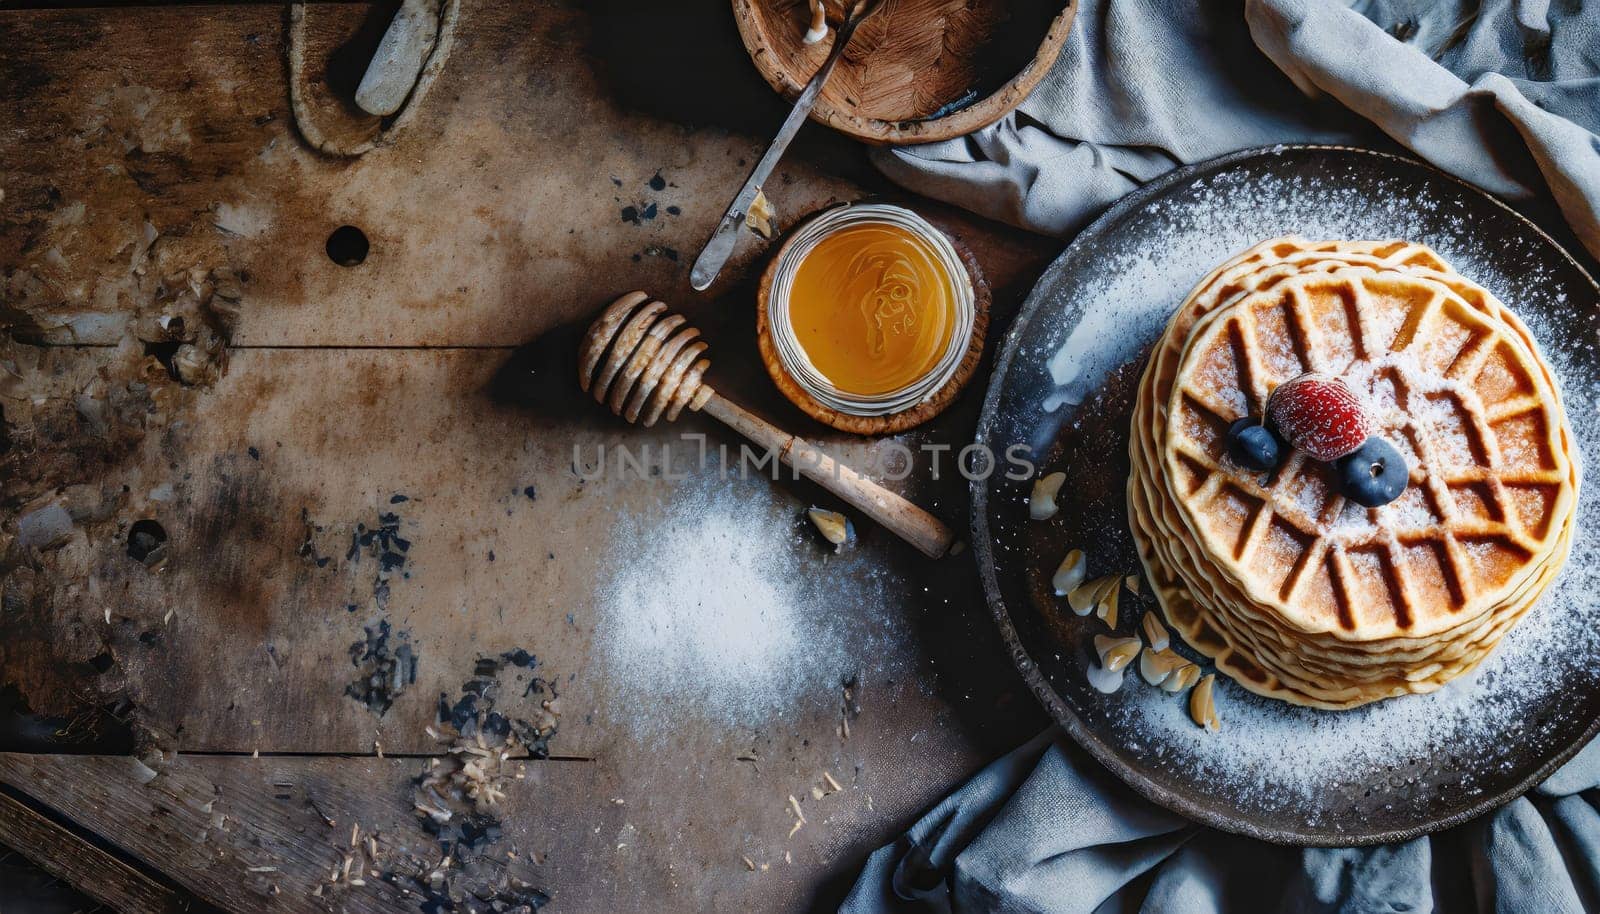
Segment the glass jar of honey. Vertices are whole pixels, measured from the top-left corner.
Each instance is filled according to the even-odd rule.
[[[777,353],[786,373],[821,404],[850,415],[880,416],[903,411],[929,398],[953,376],[970,341],[974,318],[974,297],[970,276],[948,238],[916,214],[903,208],[884,204],[854,204],[827,211],[803,226],[780,254],[767,303],[767,317]]]

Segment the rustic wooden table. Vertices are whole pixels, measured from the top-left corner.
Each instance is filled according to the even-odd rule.
[[[753,345],[753,281],[767,242],[748,235],[710,296],[688,291],[687,266],[784,110],[746,58],[723,0],[469,3],[439,81],[390,144],[348,160],[310,150],[291,117],[285,7],[270,5],[0,10],[0,264],[3,268],[0,683],[13,718],[0,761],[0,838],[119,910],[161,910],[189,895],[230,910],[412,910],[443,853],[414,811],[415,780],[447,752],[431,733],[465,695],[486,690],[506,717],[557,728],[470,853],[447,863],[443,892],[511,903],[534,885],[562,912],[804,910],[836,905],[865,857],[978,766],[1044,725],[994,633],[969,553],[934,563],[863,523],[857,550],[832,555],[801,517],[820,489],[689,466],[701,438],[712,453],[739,442],[699,416],[650,430],[624,425],[562,384],[526,384],[548,356],[518,347],[639,287],[689,315],[711,343],[718,389],[861,467],[897,445],[961,447],[970,440],[986,370],[947,415],[890,443],[831,434],[782,401],[762,372]],[[376,128],[345,102],[393,8],[356,2],[307,7],[300,90],[325,131],[356,137]],[[784,224],[829,202],[891,192],[856,145],[809,125],[767,190]],[[1057,243],[912,201],[975,251],[996,292],[991,348]],[[923,453],[914,474],[891,484],[965,531],[968,496],[947,455],[937,481]],[[598,447],[647,452],[655,471],[594,473]],[[360,253],[329,239],[342,225],[359,229],[369,248]],[[395,688],[362,685],[397,666]]]

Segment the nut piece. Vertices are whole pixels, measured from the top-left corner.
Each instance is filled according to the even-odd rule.
[[[1166,651],[1170,645],[1170,637],[1168,631],[1162,622],[1157,611],[1149,610],[1144,613],[1140,623],[1141,630],[1147,643],[1156,651]]]
[[[1083,552],[1078,549],[1072,549],[1066,555],[1052,577],[1052,584],[1056,596],[1064,596],[1076,590],[1085,580],[1087,565]]]
[[[1116,575],[1111,575],[1102,579],[1102,587],[1097,601],[1096,614],[1111,628],[1116,628],[1118,623],[1118,609],[1121,590],[1121,578]]]
[[[826,540],[835,546],[835,552],[839,552],[853,546],[855,539],[855,532],[853,526],[847,517],[841,513],[827,510],[813,506],[807,510],[807,516]]]
[[[1141,587],[1140,578],[1135,574],[1131,574],[1126,576],[1124,583],[1128,590],[1136,596],[1140,595],[1141,591]]]
[[[1208,674],[1203,677],[1190,695],[1189,710],[1191,718],[1197,725],[1214,732],[1220,729],[1220,718],[1218,714],[1213,693],[1216,674]]]
[[[754,233],[765,239],[772,239],[777,233],[775,224],[776,218],[776,213],[767,197],[759,189],[746,214],[746,226]]]
[[[1200,676],[1200,668],[1192,663],[1187,663],[1171,673],[1160,685],[1163,691],[1176,694],[1182,692],[1192,686]]]
[[[1066,479],[1065,472],[1054,472],[1035,480],[1029,499],[1029,509],[1030,517],[1035,520],[1043,520],[1053,517],[1059,510],[1055,499]]]
[[[1083,583],[1067,593],[1069,606],[1077,616],[1086,616],[1093,610],[1096,603],[1095,595],[1101,582],[1097,579]]]
[[[1094,639],[1094,645],[1102,666],[1106,671],[1115,672],[1124,668],[1138,655],[1142,647],[1137,638],[1097,635]]]
[[[1169,649],[1158,649],[1146,647],[1140,655],[1139,669],[1141,675],[1151,686],[1161,686],[1179,669],[1186,665],[1191,665],[1184,657]]]
[[[1116,627],[1117,611],[1120,575],[1107,575],[1081,584],[1067,593],[1069,605],[1077,616],[1087,616],[1092,610],[1112,628]]]

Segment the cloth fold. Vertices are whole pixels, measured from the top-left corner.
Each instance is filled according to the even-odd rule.
[[[1445,170],[1515,203],[1551,197],[1581,243],[1600,256],[1600,12],[1541,0],[1466,2],[1371,0],[1351,7],[1329,0],[1259,0],[1176,4],[1155,0],[1082,0],[1071,35],[1051,72],[1011,116],[970,136],[922,146],[874,150],[873,161],[889,178],[913,190],[1025,228],[1061,236],[1072,234],[1124,193],[1176,166],[1255,146],[1303,142],[1396,143]]]
[[[1478,819],[1436,836],[1369,848],[1284,848],[1204,828],[1140,797],[1054,728],[985,768],[911,827],[897,842],[875,851],[842,908],[842,914],[1098,914],[1191,914],[1284,911],[1329,914],[1419,914],[1460,909],[1509,914],[1580,914],[1594,908],[1600,889],[1600,742],[1592,743],[1532,793]],[[1468,899],[1467,904],[1439,905],[1441,898]],[[1442,884],[1456,884],[1457,892],[1440,891]]]

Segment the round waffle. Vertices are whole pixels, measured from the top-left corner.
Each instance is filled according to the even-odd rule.
[[[1255,691],[1318,707],[1349,707],[1392,695],[1432,690],[1479,663],[1551,581],[1570,544],[1578,474],[1556,386],[1524,326],[1491,295],[1458,275],[1427,248],[1402,242],[1310,242],[1288,237],[1257,245],[1212,271],[1182,305],[1150,358],[1135,406],[1129,498],[1134,537],[1168,621],[1219,668]],[[1406,454],[1412,483],[1399,501],[1374,511],[1345,503],[1332,484],[1330,469],[1295,453],[1274,474],[1253,474],[1225,458],[1225,429],[1239,415],[1259,415],[1274,386],[1310,369],[1339,375],[1376,404],[1381,433]]]

